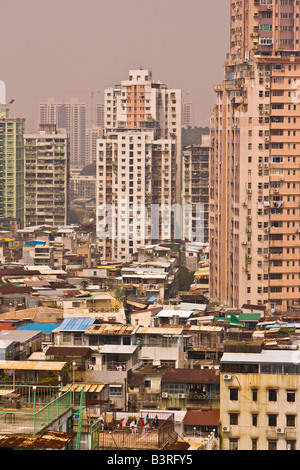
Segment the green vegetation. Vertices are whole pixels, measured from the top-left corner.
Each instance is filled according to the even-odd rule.
[[[96,174],[96,163],[91,163],[93,164],[89,164],[83,167],[80,173],[81,175],[90,176],[95,176]]]
[[[189,271],[186,267],[183,266],[179,268],[178,281],[178,290],[181,291],[189,291],[190,287],[194,280],[194,272]]]
[[[204,127],[198,127],[194,126],[196,127],[188,127],[187,129],[183,128],[182,131],[182,146],[183,148],[189,145],[200,145],[202,142],[202,135],[208,135],[209,133],[209,129],[208,127],[202,128]]]

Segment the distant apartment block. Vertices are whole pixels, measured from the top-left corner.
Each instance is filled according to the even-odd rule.
[[[40,125],[39,133],[24,134],[25,160],[25,226],[33,226],[45,224],[52,225],[63,225],[67,224],[68,218],[69,196],[69,139],[67,134],[57,130],[56,125]]]
[[[81,173],[82,167],[72,167],[70,170],[70,200],[79,199],[89,199],[91,198],[96,199],[96,176],[92,175],[82,175]]]
[[[118,130],[128,132],[133,130],[146,131],[154,131],[154,139],[168,139],[175,140],[176,146],[176,155],[177,175],[180,176],[181,168],[181,90],[175,89],[171,89],[161,82],[156,82],[152,80],[152,73],[148,70],[130,70],[128,80],[122,81],[120,85],[105,90],[104,113],[104,129],[105,133]],[[180,203],[180,179],[177,179],[176,196],[177,203]]]
[[[104,126],[104,103],[97,103],[96,106],[96,126],[103,128]]]
[[[86,131],[87,109],[87,104],[78,102],[78,99],[73,99],[69,102],[58,102],[53,99],[48,99],[49,101],[40,103],[39,108],[39,120],[40,124],[56,124],[58,129],[65,130],[68,134],[70,138],[70,161],[71,165],[85,165],[85,145]]]
[[[85,165],[91,164],[96,162],[97,156],[97,139],[101,138],[103,135],[103,127],[94,126],[90,128],[87,128],[86,130],[85,145],[86,149],[85,154]]]
[[[209,145],[191,145],[183,148],[182,171],[182,196],[183,204],[186,208],[184,226],[184,236],[185,240],[192,242],[208,243],[209,237]]]
[[[0,218],[17,218],[20,222],[21,228],[24,223],[24,147],[23,136],[25,123],[25,119],[9,116],[8,110],[0,110]]]
[[[183,102],[182,108],[182,127],[186,128],[195,126],[195,125],[194,104],[191,102]]]
[[[98,140],[97,163],[97,224],[99,243],[102,244],[103,260],[129,260],[139,247],[150,241],[169,240],[176,238],[175,231],[176,224],[170,211],[176,202],[180,203],[181,174],[181,91],[171,90],[161,83],[152,82],[151,73],[145,70],[129,71],[130,78],[118,87],[105,89],[105,134],[103,139]],[[107,205],[115,212],[117,223],[107,221]],[[154,204],[164,209],[157,213],[157,218],[151,208]],[[182,233],[177,231],[177,238],[181,238]]]
[[[236,307],[246,304],[261,304],[278,311],[289,311],[299,306],[300,284],[299,270],[300,262],[299,240],[300,182],[299,82],[300,78],[299,6],[297,1],[242,1],[238,2],[231,0],[230,5],[230,51],[224,65],[224,81],[215,87],[216,104],[211,114],[210,199],[210,297]]]

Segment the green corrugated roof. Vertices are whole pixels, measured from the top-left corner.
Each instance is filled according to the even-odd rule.
[[[255,321],[259,321],[261,317],[261,314],[259,313],[241,313],[238,318],[239,318],[239,321],[247,321],[251,320]]]

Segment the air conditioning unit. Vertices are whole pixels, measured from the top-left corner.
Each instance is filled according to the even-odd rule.
[[[163,394],[162,392],[162,398],[168,398],[168,393],[164,392]]]
[[[186,394],[182,393],[180,394],[178,394],[178,398],[181,399],[185,399],[186,398]]]
[[[226,433],[230,432],[230,427],[224,426],[223,425],[222,430],[225,434]]]
[[[224,380],[231,380],[232,379],[232,375],[226,374],[224,374]]]
[[[284,434],[285,432],[285,428],[277,428],[276,431],[277,434]]]

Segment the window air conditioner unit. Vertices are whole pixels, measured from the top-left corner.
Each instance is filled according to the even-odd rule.
[[[285,428],[277,428],[276,431],[277,434],[284,434],[285,432]]]
[[[162,393],[162,398],[168,398],[168,393]]]
[[[180,394],[178,394],[178,398],[182,399],[186,398],[186,394],[182,393]]]
[[[230,427],[224,426],[223,425],[222,430],[225,434],[226,433],[230,432]]]
[[[231,380],[232,379],[232,375],[226,374],[224,374],[224,380]]]

